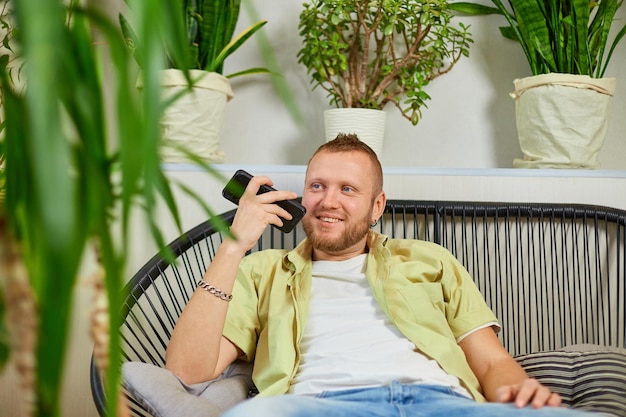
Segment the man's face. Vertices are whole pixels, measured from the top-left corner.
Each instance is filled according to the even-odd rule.
[[[368,157],[361,152],[346,152],[334,153],[321,151],[308,164],[302,201],[308,212],[303,219],[303,227],[314,248],[314,259],[338,260],[347,259],[365,251],[367,233],[371,222],[379,216],[372,211],[382,204],[384,208],[384,194],[380,193],[375,201],[372,177],[373,166]]]

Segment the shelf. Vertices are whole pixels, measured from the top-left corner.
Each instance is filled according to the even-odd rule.
[[[548,178],[552,177],[567,178],[617,178],[626,179],[626,170],[612,170],[536,169],[496,168],[427,168],[405,167],[383,167],[384,174],[388,176],[406,175],[421,176],[443,176],[496,177],[543,177]],[[241,168],[255,174],[277,173],[286,174],[303,174],[307,167],[303,165],[247,165],[215,164],[211,167],[220,172],[233,172]],[[166,172],[184,172],[201,171],[202,169],[192,164],[164,164],[163,167]]]

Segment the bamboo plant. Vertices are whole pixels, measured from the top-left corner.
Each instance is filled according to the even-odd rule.
[[[189,60],[184,28],[178,24],[181,11],[170,0],[133,1],[136,34],[142,40],[141,59],[143,63],[144,87],[139,93],[134,87],[133,59],[116,24],[89,7],[57,0],[10,0],[19,36],[13,39],[23,61],[24,89],[17,89],[5,65],[0,68],[0,83],[4,106],[4,138],[0,142],[0,293],[5,297],[0,300],[0,368],[10,355],[24,364],[20,369],[29,416],[60,416],[59,399],[73,294],[79,268],[86,251],[95,250],[100,263],[103,294],[111,314],[106,314],[102,332],[119,328],[118,315],[128,243],[130,214],[134,207],[143,210],[159,245],[165,245],[155,217],[157,202],[164,202],[176,223],[180,225],[178,210],[171,185],[162,171],[158,149],[160,140],[159,120],[164,107],[159,85],[159,74],[165,60],[161,44],[172,44],[170,59],[180,63]],[[117,415],[120,353],[117,333],[95,336],[100,365],[106,374],[109,416]],[[103,82],[103,62],[110,62],[112,83]],[[101,33],[109,52],[100,49],[94,37],[94,28]],[[114,114],[105,111],[105,91],[112,95]],[[198,161],[204,169],[212,169]]]
[[[471,15],[481,15],[496,14],[504,16],[508,25],[500,28],[501,34],[505,37],[519,42],[529,63],[533,75],[556,73],[587,75],[594,78],[603,77],[614,50],[626,33],[626,24],[619,29],[609,45],[611,28],[615,20],[615,15],[624,0],[509,0],[507,5],[501,0],[492,0],[494,7],[471,2],[453,2],[450,7],[459,12]]]

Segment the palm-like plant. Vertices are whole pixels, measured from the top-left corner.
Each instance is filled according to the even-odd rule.
[[[159,118],[164,108],[159,83],[159,73],[165,61],[161,44],[172,45],[174,62],[185,62],[188,52],[182,25],[177,25],[181,11],[169,0],[137,1],[132,4],[137,16],[135,23],[138,38],[142,40],[143,88],[139,94],[134,87],[130,53],[115,24],[89,7],[79,7],[77,2],[26,0],[11,0],[20,36],[15,39],[24,63],[23,78],[27,88],[17,90],[5,67],[0,73],[0,82],[4,99],[5,137],[0,146],[4,161],[0,168],[0,224],[0,291],[5,297],[0,303],[0,365],[6,360],[8,344],[14,356],[25,358],[24,379],[36,399],[32,416],[58,416],[61,379],[63,372],[72,296],[85,251],[94,247],[101,265],[104,295],[110,310],[103,331],[117,328],[124,263],[128,249],[129,219],[133,207],[143,208],[159,245],[164,243],[155,218],[157,200],[164,201],[178,224],[179,214],[170,185],[162,170],[158,151],[160,139]],[[98,357],[106,375],[110,415],[115,415],[119,375],[119,338],[105,336],[96,338],[96,349],[106,354]],[[114,70],[111,85],[102,80],[102,57],[94,36],[94,26],[106,40]],[[112,92],[115,114],[105,111],[105,92]],[[20,333],[7,344],[4,325]]]
[[[473,15],[494,14],[503,15],[509,25],[500,28],[502,35],[508,38],[519,41],[534,75],[550,73],[580,74],[596,78],[603,77],[614,50],[626,33],[626,24],[619,30],[609,45],[610,32],[617,9],[622,6],[623,0],[509,0],[506,6],[502,0],[492,0],[495,7],[469,2],[459,2],[450,4],[453,9],[462,13]]]

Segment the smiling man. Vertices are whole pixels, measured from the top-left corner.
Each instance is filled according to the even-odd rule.
[[[280,217],[291,218],[276,202],[297,197],[290,191],[278,191],[255,195],[262,184],[273,185],[268,177],[253,177],[241,199],[231,229],[236,238],[223,241],[200,286],[185,308],[175,328],[167,350],[166,367],[189,385],[218,377],[237,358],[254,362],[253,378],[260,395],[229,410],[227,416],[283,417],[458,416],[566,416],[589,415],[560,407],[560,397],[529,377],[504,349],[496,335],[500,326],[465,269],[446,249],[428,242],[390,238],[369,229],[381,217],[386,203],[381,166],[374,152],[354,135],[341,135],[320,147],[308,163],[302,202],[308,211],[302,221],[307,238],[291,251],[267,250],[245,256],[269,224],[282,225]]]
[[[343,139],[336,142],[336,151],[319,153],[310,161],[307,171],[302,203],[307,209],[309,214],[303,219],[303,227],[313,249],[313,260],[345,260],[366,252],[366,240],[371,223],[375,223],[382,214],[385,206],[385,197],[382,187],[382,173],[380,169],[372,169],[364,175],[354,176],[355,172],[365,171],[372,163],[367,153],[356,153],[350,158],[345,157],[347,150],[341,152]]]

